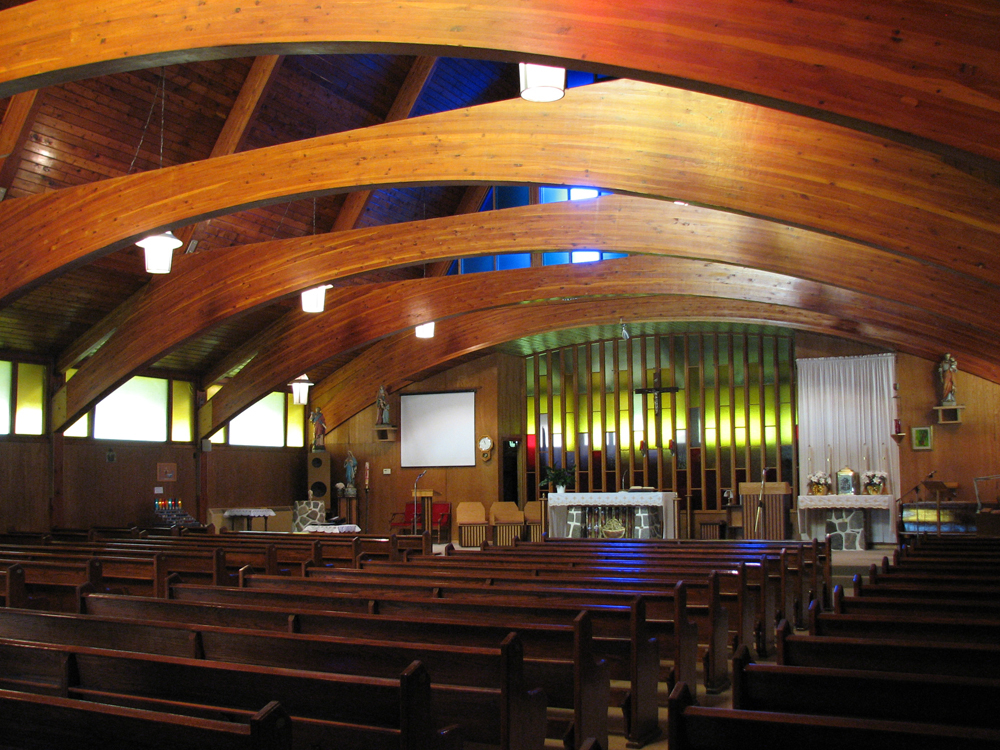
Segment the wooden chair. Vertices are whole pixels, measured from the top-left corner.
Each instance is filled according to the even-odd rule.
[[[487,524],[485,508],[481,502],[459,502],[455,510],[455,519],[458,529],[460,547],[480,547],[486,539]]]
[[[529,532],[529,541],[534,542],[540,542],[542,539],[542,532],[543,526],[542,521],[543,505],[541,501],[526,501],[523,511],[525,522]]]
[[[431,530],[432,538],[438,543],[447,542],[451,542],[451,504],[448,502],[436,502],[432,503],[431,518]]]
[[[520,538],[524,530],[525,520],[524,512],[517,508],[516,503],[507,501],[494,502],[490,509],[490,523],[493,528],[493,542],[498,545],[507,546],[513,545],[515,540]]]

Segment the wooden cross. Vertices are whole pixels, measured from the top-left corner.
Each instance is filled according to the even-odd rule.
[[[661,408],[661,394],[676,393],[682,389],[676,386],[661,387],[661,375],[658,371],[654,376],[654,386],[650,388],[639,388],[634,390],[634,393],[641,394],[652,394],[654,397],[654,412],[659,415]]]

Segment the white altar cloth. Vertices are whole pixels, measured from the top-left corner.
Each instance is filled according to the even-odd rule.
[[[676,504],[677,494],[673,492],[622,492],[609,493],[603,492],[583,492],[549,493],[548,504],[549,535],[554,538],[567,536],[567,518],[569,508],[573,506],[592,506],[657,507],[661,509],[662,519],[663,538],[676,538]]]

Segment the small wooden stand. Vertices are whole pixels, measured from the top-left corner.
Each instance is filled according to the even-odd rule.
[[[957,424],[962,423],[962,410],[966,409],[965,405],[943,405],[933,407],[937,414],[937,418],[938,424]]]
[[[399,428],[391,425],[383,424],[376,424],[374,428],[377,442],[394,442],[397,440]]]

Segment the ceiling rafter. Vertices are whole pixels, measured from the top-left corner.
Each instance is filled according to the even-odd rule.
[[[185,0],[146,0],[108,11],[88,0],[37,0],[1,12],[0,22],[8,34],[0,54],[0,97],[72,79],[159,64],[252,53],[261,47],[286,54],[376,52],[446,55],[452,50],[505,60],[562,63],[572,68],[691,88],[803,112],[934,149],[940,144],[1000,160],[1000,145],[995,137],[1000,58],[996,47],[997,19],[989,4],[957,0],[941,10],[932,3],[909,7],[903,16],[894,5],[874,6],[865,0],[827,4],[804,2],[738,5],[725,3],[726,25],[718,25],[719,3],[707,2],[668,14],[661,0],[637,0],[581,4],[571,1],[511,5],[505,0],[477,0],[440,12],[438,5],[412,0],[404,3],[375,0],[355,3],[350,14],[302,0],[248,6],[236,0],[218,0],[193,7]]]
[[[213,397],[205,408],[212,415],[199,418],[207,437],[239,412],[308,368],[429,320],[439,321],[489,308],[515,306],[530,302],[557,307],[568,299],[625,296],[636,298],[653,295],[692,296],[748,301],[833,315],[839,320],[882,327],[886,341],[907,351],[915,335],[921,335],[926,345],[948,346],[950,339],[941,335],[938,317],[912,307],[825,284],[765,272],[689,259],[636,256],[598,263],[527,268],[512,271],[403,281],[388,288],[377,288],[336,305],[322,315],[291,314],[282,319],[282,328],[256,357]],[[957,320],[951,325],[952,348],[973,356],[994,338]],[[557,311],[539,312],[557,326]],[[507,333],[509,339],[522,334]]]
[[[180,257],[173,275],[156,280],[128,319],[118,324],[118,333],[57,393],[53,412],[55,425],[71,419],[143,366],[151,364],[188,339],[234,315],[241,315],[265,303],[296,293],[309,286],[397,265],[411,265],[442,257],[468,257],[487,253],[565,250],[577,247],[698,258],[859,290],[875,298],[885,298],[933,313],[946,330],[955,319],[1000,336],[1000,303],[987,285],[972,283],[958,289],[947,271],[860,244],[748,217],[661,201],[610,195],[590,201],[538,205],[220,249],[204,255]],[[886,285],[881,276],[889,265],[896,283]]]
[[[708,204],[836,234],[951,267],[959,272],[1000,284],[995,248],[1000,235],[995,214],[1000,192],[923,154],[854,132],[773,111],[631,81],[614,81],[570,90],[564,100],[551,105],[505,101],[173,167],[20,199],[15,212],[0,202],[0,223],[6,227],[0,246],[13,271],[0,282],[0,299],[8,300],[60,270],[129,243],[149,230],[179,226],[193,219],[313,193],[338,192],[365,185],[474,184],[586,184],[604,189]],[[570,140],[577,145],[565,159],[553,160],[549,155]],[[835,158],[837,174],[823,175]],[[94,221],[113,212],[115,222]],[[245,186],[238,195],[230,188],[235,182]]]
[[[395,122],[409,117],[419,97],[431,76],[437,63],[437,57],[420,56],[416,58],[407,75],[384,122]],[[350,193],[345,200],[334,223],[331,231],[340,231],[354,228],[371,198],[372,190],[358,190]]]
[[[391,392],[461,358],[503,343],[513,336],[533,335],[555,330],[617,323],[622,316],[633,315],[645,321],[724,320],[732,322],[781,324],[800,330],[889,345],[889,341],[903,342],[901,349],[926,358],[937,356],[940,350],[921,336],[875,324],[848,325],[836,315],[800,310],[751,301],[679,297],[649,297],[574,301],[541,305],[522,305],[476,312],[443,321],[434,339],[422,340],[406,332],[380,340],[312,388],[311,403],[322,410],[329,426],[339,425],[372,403],[379,385],[385,385]],[[1000,374],[995,363],[986,363],[986,369],[993,368],[993,380]]]
[[[4,199],[10,188],[20,161],[20,155],[30,135],[36,116],[41,104],[41,98],[39,90],[31,90],[16,95],[11,99],[0,125],[0,202]]]

